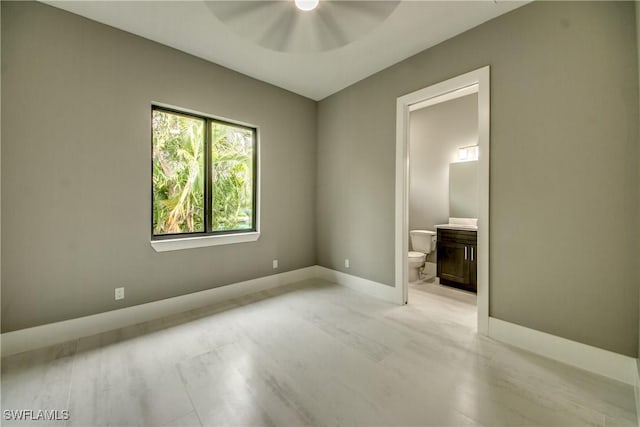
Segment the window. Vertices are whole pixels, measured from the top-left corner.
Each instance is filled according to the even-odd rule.
[[[198,237],[219,236],[244,233],[257,233],[257,129],[204,116],[152,106],[152,240],[157,241]]]

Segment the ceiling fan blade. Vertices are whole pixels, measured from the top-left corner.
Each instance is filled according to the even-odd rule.
[[[268,9],[272,7],[273,1],[241,1],[223,0],[219,1],[215,0],[213,1],[205,1],[206,6],[222,21],[226,23],[232,23],[235,21],[245,19],[248,14],[256,14],[261,15]]]
[[[295,11],[290,9],[291,10],[283,10],[279,12],[279,16],[268,25],[266,29],[262,33],[261,37],[257,40],[258,44],[266,48],[284,52],[289,51],[292,39],[291,35],[294,34],[294,29],[296,25],[296,21],[297,17]]]

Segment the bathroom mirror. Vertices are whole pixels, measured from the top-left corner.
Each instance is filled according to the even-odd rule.
[[[450,163],[449,168],[449,205],[450,217],[469,218],[478,218],[478,161],[469,161],[467,162]]]

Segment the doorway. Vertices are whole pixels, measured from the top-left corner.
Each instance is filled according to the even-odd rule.
[[[397,99],[396,165],[395,237],[395,284],[397,302],[405,305],[408,300],[408,263],[407,256],[409,249],[409,125],[410,111],[429,105],[433,105],[459,97],[463,93],[477,90],[478,110],[478,194],[477,269],[477,328],[479,333],[488,335],[489,295],[489,171],[490,119],[490,68],[488,66],[427,87],[403,96]]]

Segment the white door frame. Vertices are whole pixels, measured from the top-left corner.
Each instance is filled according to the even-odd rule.
[[[490,66],[481,68],[397,98],[396,161],[395,241],[395,278],[396,302],[406,305],[408,296],[408,216],[409,194],[409,158],[408,154],[409,134],[409,121],[410,107],[415,104],[474,85],[478,85],[478,134],[479,156],[479,190],[477,278],[478,333],[488,335],[489,313],[489,188],[490,132]]]

